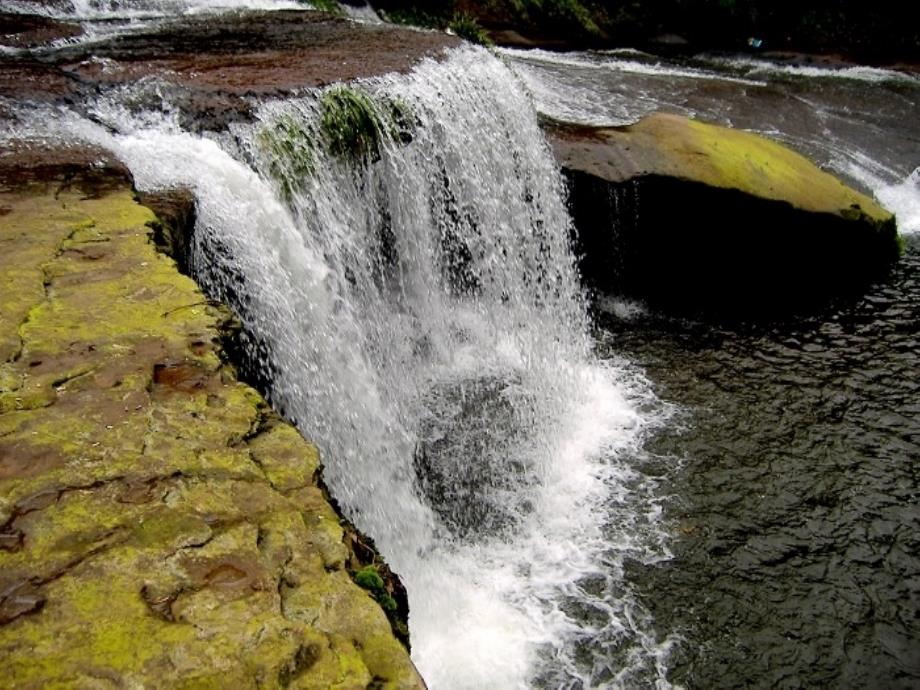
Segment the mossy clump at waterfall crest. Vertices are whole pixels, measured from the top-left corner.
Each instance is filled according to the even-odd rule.
[[[493,43],[487,33],[479,24],[475,17],[465,13],[455,13],[448,26],[448,27],[459,36],[473,43],[490,47]]]
[[[326,145],[333,155],[343,158],[379,158],[381,144],[386,140],[405,142],[411,140],[412,115],[408,105],[397,99],[387,99],[377,102],[365,92],[349,86],[339,86],[326,91],[320,99],[321,125]]]
[[[268,174],[278,183],[282,198],[289,202],[314,174],[323,148],[338,158],[354,161],[379,159],[381,144],[386,140],[405,144],[412,140],[412,134],[417,122],[410,106],[400,99],[387,97],[375,98],[357,88],[346,86],[338,86],[324,92],[319,99],[320,120],[319,131],[296,113],[286,112],[265,123],[256,136],[259,148],[266,158]]]
[[[269,158],[268,168],[271,176],[279,184],[283,198],[289,201],[297,190],[301,188],[305,180],[314,174],[315,164],[312,141],[304,123],[289,113],[285,113],[271,123],[264,126],[258,134],[258,142],[263,151]]]

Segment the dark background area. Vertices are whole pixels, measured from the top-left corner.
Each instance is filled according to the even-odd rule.
[[[748,38],[761,39],[759,51],[795,51],[832,54],[864,62],[884,63],[920,61],[920,36],[914,3],[891,0],[800,0],[796,2],[768,0],[453,0],[446,2],[429,0],[378,0],[372,4],[394,21],[445,27],[457,16],[475,19],[498,43],[532,43],[549,47],[665,47],[677,52],[684,50],[729,50],[750,49]]]

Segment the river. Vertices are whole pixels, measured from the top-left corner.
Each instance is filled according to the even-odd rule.
[[[917,434],[918,248],[914,239],[893,275],[862,299],[795,322],[721,325],[676,319],[611,295],[591,305],[578,280],[562,177],[539,127],[538,114],[571,121],[621,125],[654,110],[672,110],[777,136],[877,196],[900,215],[903,233],[917,233],[917,79],[899,73],[869,70],[825,75],[715,57],[680,65],[630,53],[557,55],[463,47],[440,60],[424,59],[410,73],[359,80],[348,94],[330,86],[283,97],[251,95],[251,116],[208,125],[190,120],[180,94],[154,76],[74,96],[66,106],[4,102],[15,124],[5,138],[87,142],[110,150],[130,168],[140,189],[190,188],[196,197],[197,221],[191,249],[191,271],[210,297],[230,303],[243,322],[249,368],[281,411],[321,446],[327,483],[349,517],[374,540],[408,589],[413,658],[432,688],[541,688],[865,685],[907,686],[918,681]],[[84,36],[35,51],[45,60],[59,50],[107,68],[93,53],[181,16],[188,28],[217,11],[290,8],[289,2],[67,2],[47,3],[47,14],[84,22]],[[359,98],[380,124],[357,152],[330,136],[327,122],[341,98]],[[8,0],[0,8],[16,12],[36,5]]]

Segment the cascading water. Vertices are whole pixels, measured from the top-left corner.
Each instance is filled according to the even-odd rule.
[[[432,688],[580,687],[639,682],[666,684],[664,662],[673,639],[661,640],[621,576],[625,558],[648,563],[667,557],[653,482],[640,473],[642,439],[664,412],[637,369],[593,358],[584,301],[570,248],[570,228],[561,180],[527,97],[502,62],[480,49],[464,48],[442,61],[425,61],[410,73],[259,104],[254,122],[208,138],[181,130],[155,82],[115,91],[91,106],[88,119],[67,111],[43,126],[108,147],[129,165],[140,188],[190,187],[197,197],[198,217],[192,250],[192,271],[209,294],[232,305],[243,321],[252,359],[273,403],[322,447],[326,481],[350,518],[372,537],[408,589],[414,659]],[[351,96],[372,109],[372,131],[351,150],[329,133],[330,101]]]
[[[195,263],[206,286],[237,303],[249,330],[266,346],[272,400],[317,440],[327,455],[326,480],[360,527],[372,534],[408,586],[416,660],[432,687],[520,687],[541,672],[552,680],[585,675],[568,656],[570,639],[586,632],[560,608],[580,579],[601,572],[605,503],[620,479],[616,453],[636,446],[644,425],[616,379],[624,374],[591,361],[584,307],[568,244],[570,230],[559,177],[528,102],[500,63],[481,51],[466,50],[444,64],[427,62],[406,78],[378,79],[360,87],[375,101],[382,122],[397,103],[406,132],[371,143],[360,161],[319,147],[298,151],[301,141],[322,141],[320,106],[316,98],[263,104],[257,126],[233,129],[240,150],[288,202],[293,222],[289,238],[240,227],[241,237],[223,228],[199,233]],[[547,669],[540,670],[538,654],[547,654]]]
[[[58,18],[84,20],[91,19],[120,19],[166,17],[182,13],[211,12],[242,9],[303,9],[303,4],[293,0],[54,0],[38,3],[27,0],[1,0],[0,11],[16,13],[37,14]]]

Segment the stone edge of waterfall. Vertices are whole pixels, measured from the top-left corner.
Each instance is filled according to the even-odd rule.
[[[574,126],[547,120],[543,123],[567,179],[583,278],[595,292],[639,298],[656,307],[699,315],[779,318],[821,310],[833,301],[860,295],[870,283],[885,276],[901,252],[895,217],[874,200],[847,186],[791,149],[757,135],[671,115],[655,114],[631,126],[611,129]]]
[[[58,149],[12,147],[0,156],[0,268],[8,286],[0,305],[0,583],[0,645],[5,651],[0,684],[75,682],[105,675],[140,684],[170,685],[188,681],[241,686],[259,681],[297,688],[299,678],[316,686],[345,682],[363,687],[375,680],[405,687],[425,687],[380,605],[352,580],[355,572],[371,566],[387,577],[381,591],[399,598],[398,584],[370,543],[342,520],[322,485],[318,450],[275,413],[255,390],[238,381],[221,342],[228,311],[207,301],[193,281],[153,244],[164,223],[136,200],[130,173],[105,151],[75,146]],[[176,219],[193,217],[178,195],[171,236],[182,235]]]

